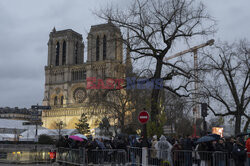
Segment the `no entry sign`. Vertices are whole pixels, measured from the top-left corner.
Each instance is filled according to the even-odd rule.
[[[139,122],[143,124],[147,123],[147,122],[149,119],[149,115],[147,111],[141,111],[139,114],[138,118]]]

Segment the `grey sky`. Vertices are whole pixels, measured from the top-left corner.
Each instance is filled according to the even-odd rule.
[[[0,0],[0,107],[10,106],[11,107],[29,107],[34,104],[41,103],[43,98],[44,84],[44,67],[47,62],[47,44],[50,32],[54,26],[59,30],[70,28],[82,34],[85,42],[87,33],[92,25],[103,22],[91,13],[93,10],[97,9],[113,2],[122,6],[126,5],[129,1],[121,0],[45,0],[41,1],[29,0]],[[250,33],[250,0],[203,0],[203,2],[207,5],[209,13],[218,21],[218,33],[213,37],[216,39],[226,40],[230,42],[241,38],[245,38],[249,39]]]

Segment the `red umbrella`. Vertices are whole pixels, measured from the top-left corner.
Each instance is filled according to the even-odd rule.
[[[83,139],[77,136],[74,135],[69,137],[70,138],[77,141],[83,141]]]

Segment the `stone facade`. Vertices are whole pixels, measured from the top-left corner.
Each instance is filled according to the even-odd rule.
[[[50,110],[43,110],[42,119],[44,127],[52,129],[55,128],[54,124],[58,121],[63,121],[66,129],[71,129],[75,128],[75,123],[77,123],[82,113],[90,114],[94,111],[101,116],[102,110],[94,110],[87,105],[89,90],[86,89],[86,77],[93,77],[105,79],[106,78],[124,78],[126,69],[123,63],[123,50],[121,41],[122,37],[120,29],[110,22],[109,23],[92,26],[87,38],[87,60],[84,64],[84,44],[82,41],[82,35],[70,29],[58,31],[54,28],[50,34],[48,45],[48,63],[45,67],[45,88],[43,104],[47,106],[49,105],[53,108]],[[97,116],[95,117],[91,116],[89,120],[90,127],[92,128],[96,127],[97,121],[101,118]]]

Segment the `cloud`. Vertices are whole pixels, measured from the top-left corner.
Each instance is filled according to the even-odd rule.
[[[93,11],[112,3],[121,7],[123,7],[134,0],[125,1],[123,0],[76,0],[72,1],[66,0],[45,0],[41,1],[27,0],[13,0],[9,1],[0,1],[0,19],[1,23],[0,28],[0,107],[8,106],[13,107],[17,106],[22,107],[29,107],[34,104],[42,102],[44,91],[44,67],[47,62],[47,44],[49,37],[49,33],[55,25],[57,30],[68,29],[72,29],[82,34],[85,42],[89,30],[92,25],[104,22],[92,14]],[[241,38],[246,36],[250,36],[249,24],[250,13],[248,9],[250,2],[243,0],[236,1],[232,0],[211,0],[205,2],[211,15],[215,17],[218,21],[219,27],[219,32],[215,35],[225,40],[233,40],[236,38]],[[85,55],[86,57],[86,48]]]

